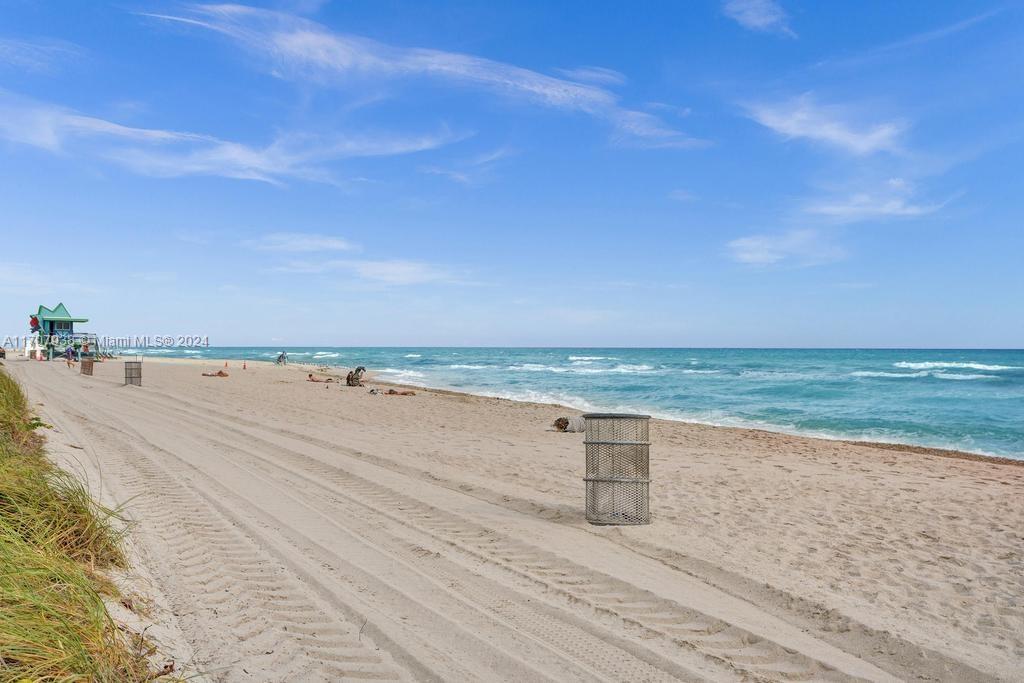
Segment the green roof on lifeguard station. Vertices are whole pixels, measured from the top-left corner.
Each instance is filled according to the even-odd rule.
[[[42,305],[40,305],[36,316],[40,322],[47,321],[66,322],[81,323],[88,322],[88,319],[82,318],[75,318],[70,314],[63,303],[59,303],[53,310]]]

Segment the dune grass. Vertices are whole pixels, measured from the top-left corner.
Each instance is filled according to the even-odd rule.
[[[0,681],[149,681],[152,677],[140,639],[119,628],[108,615],[102,596],[117,597],[115,587],[100,574],[102,570],[127,566],[117,514],[95,503],[79,480],[53,465],[44,454],[39,420],[31,417],[24,395],[15,381],[0,368]]]

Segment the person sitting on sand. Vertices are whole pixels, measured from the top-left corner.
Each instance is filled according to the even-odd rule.
[[[580,416],[574,416],[572,417],[559,417],[554,421],[553,426],[557,432],[585,432],[585,420]]]
[[[365,367],[361,366],[357,366],[353,371],[349,372],[346,378],[346,385],[352,387],[363,387],[362,377],[365,372]]]
[[[205,372],[201,374],[205,377],[229,377],[229,374],[223,370],[219,370],[215,373],[207,373]]]
[[[308,376],[307,381],[312,382],[321,383],[321,382],[325,383],[329,383],[334,382],[334,378],[330,377],[323,379],[314,376],[313,373],[309,373]]]

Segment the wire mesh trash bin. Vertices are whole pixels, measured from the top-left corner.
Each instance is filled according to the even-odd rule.
[[[94,368],[94,358],[82,358],[80,365],[80,374],[83,375],[92,376]]]
[[[125,361],[125,385],[129,385],[142,386],[142,363],[141,359],[136,361]]]
[[[586,475],[586,520],[592,524],[609,525],[637,525],[650,523],[649,494],[649,415],[609,413],[584,414],[585,422]]]

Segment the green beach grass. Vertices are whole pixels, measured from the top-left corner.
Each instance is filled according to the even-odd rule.
[[[98,505],[76,478],[52,464],[45,456],[39,428],[45,426],[31,415],[19,385],[0,367],[0,681],[140,681],[153,679],[141,638],[119,628],[108,614],[103,597],[118,598],[117,588],[100,573],[106,570],[126,567],[121,524],[116,512]]]

